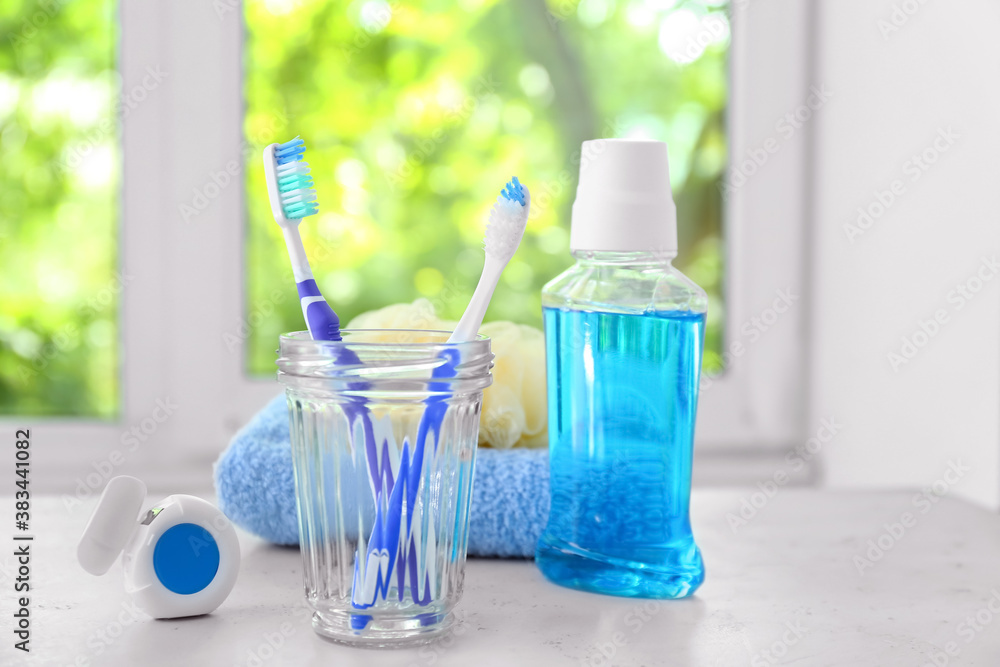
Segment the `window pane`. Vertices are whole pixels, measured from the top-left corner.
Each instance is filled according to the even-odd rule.
[[[706,370],[720,369],[722,259],[720,178],[727,163],[726,132],[728,23],[723,2],[609,2],[597,0],[524,3],[482,2],[401,4],[374,0],[343,5],[309,0],[247,2],[246,133],[253,143],[284,141],[300,134],[306,141],[322,212],[299,227],[321,289],[344,323],[360,312],[425,296],[446,316],[458,320],[475,286],[484,259],[481,244],[487,213],[501,187],[514,173],[532,188],[532,215],[521,247],[506,271],[486,317],[540,325],[540,289],[569,264],[568,227],[582,140],[599,137],[640,137],[667,140],[680,223],[679,267],[710,292],[711,299],[706,348]],[[253,318],[248,365],[253,373],[273,374],[277,334],[304,328],[279,228],[271,217],[259,158],[246,173],[249,206],[248,313],[278,311],[281,316]]]
[[[113,417],[118,407],[117,304],[124,277],[117,272],[117,242],[119,170],[118,127],[114,108],[121,82],[115,68],[116,4],[107,0],[78,0],[69,3],[7,1],[0,31],[0,137],[0,315],[0,413]]]

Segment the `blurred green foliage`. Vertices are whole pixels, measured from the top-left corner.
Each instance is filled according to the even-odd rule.
[[[0,413],[27,415],[67,415],[112,418],[118,407],[118,294],[128,278],[117,273],[119,161],[116,103],[121,85],[116,68],[117,4],[108,0],[80,0],[73,2],[2,0],[0,15],[0,279]]]
[[[669,142],[672,180],[681,224],[679,266],[711,295],[705,368],[721,367],[722,206],[717,186],[728,158],[725,128],[728,32],[718,33],[726,3],[718,0],[510,0],[332,3],[319,0],[246,0],[246,100],[248,235],[247,250],[248,314],[278,312],[253,328],[247,364],[252,373],[272,374],[277,334],[303,326],[280,232],[270,216],[259,158],[261,146],[301,134],[308,145],[322,212],[300,227],[320,285],[345,322],[363,311],[426,295],[446,318],[458,319],[475,286],[482,264],[481,240],[488,211],[503,184],[515,173],[533,190],[533,211],[522,247],[506,271],[486,317],[540,325],[540,287],[570,263],[567,226],[583,139],[635,135]],[[117,4],[109,0],[0,0],[0,390],[0,414],[113,417],[119,407],[118,293],[130,278],[117,272],[120,168],[118,117],[121,83],[116,68]]]
[[[345,323],[360,312],[425,296],[444,317],[457,320],[471,296],[483,264],[482,239],[488,212],[504,183],[514,174],[532,189],[532,215],[521,247],[505,272],[486,317],[541,326],[540,289],[569,264],[568,227],[582,140],[601,137],[641,137],[667,140],[680,223],[679,267],[711,294],[705,361],[706,370],[720,369],[722,306],[721,198],[717,186],[727,163],[726,133],[728,25],[724,2],[623,0],[479,0],[406,2],[356,1],[348,5],[317,0],[251,0],[246,3],[246,136],[254,146],[303,136],[316,184],[321,213],[299,226],[321,290]],[[271,217],[258,151],[245,174],[248,204],[248,314],[278,312],[253,329],[247,363],[252,373],[273,374],[277,336],[282,332],[304,328],[280,230]]]

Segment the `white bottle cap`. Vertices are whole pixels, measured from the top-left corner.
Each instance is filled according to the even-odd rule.
[[[600,139],[582,142],[578,190],[572,209],[570,248],[574,251],[596,251],[623,252],[642,251],[675,254],[677,250],[677,232],[676,209],[671,192],[666,144],[658,141],[615,139]]]
[[[85,529],[78,546],[77,553],[78,561],[87,572],[96,575],[104,575],[120,554],[136,528],[139,514],[146,496],[146,488],[142,481],[130,476],[118,476],[109,481]]]

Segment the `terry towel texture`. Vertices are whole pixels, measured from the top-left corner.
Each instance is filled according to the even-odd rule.
[[[299,538],[286,398],[283,394],[274,399],[238,433],[216,463],[215,480],[220,509],[237,525],[271,542],[287,545],[298,544]],[[520,449],[502,450],[478,448],[470,516],[468,554],[476,556],[531,557],[546,521],[549,507],[549,470],[547,449]]]

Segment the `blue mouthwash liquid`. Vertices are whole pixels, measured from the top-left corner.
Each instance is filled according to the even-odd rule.
[[[690,595],[704,580],[704,566],[688,522],[692,450],[705,314],[688,311],[668,311],[628,314],[549,308],[544,310],[546,337],[551,486],[551,512],[536,552],[537,564],[548,579],[568,587],[621,596],[675,598]]]

